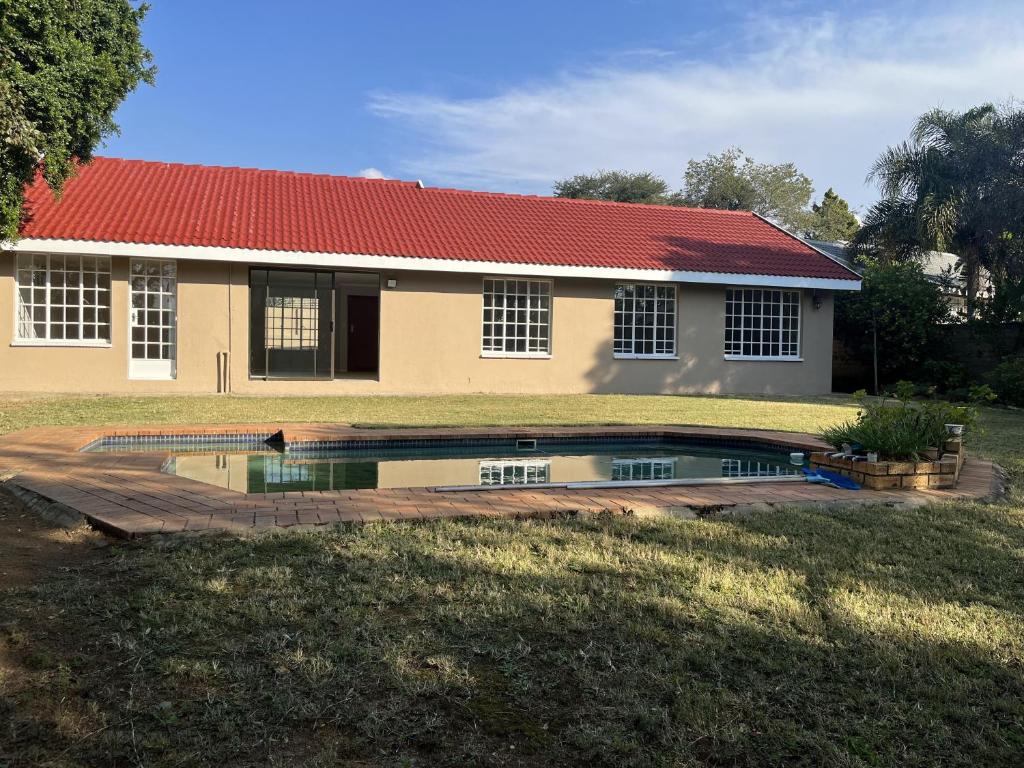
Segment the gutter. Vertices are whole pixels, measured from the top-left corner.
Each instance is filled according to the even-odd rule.
[[[361,269],[371,271],[413,270],[417,271],[543,277],[568,277],[632,281],[665,282],[781,288],[801,288],[831,290],[860,290],[860,279],[839,279],[745,273],[706,272],[616,267],[563,265],[345,253],[326,253],[248,249],[217,246],[203,246],[23,238],[16,243],[3,245],[10,252],[196,260],[336,269]]]

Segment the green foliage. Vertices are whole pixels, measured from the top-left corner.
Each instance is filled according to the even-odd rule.
[[[873,346],[877,331],[878,357],[881,383],[889,382],[902,378],[917,377],[924,362],[939,356],[935,354],[941,340],[942,322],[948,318],[948,308],[939,288],[926,277],[920,265],[916,262],[884,263],[871,261],[866,265],[861,292],[839,293],[836,298],[835,334],[852,356],[870,369],[873,359]]]
[[[911,401],[916,394],[916,386],[912,381],[906,380],[899,380],[891,387],[889,391],[893,397],[900,401],[905,403]]]
[[[553,189],[554,196],[567,198],[752,211],[796,232],[813,233],[809,236],[825,239],[847,239],[858,224],[845,201],[829,189],[821,203],[809,208],[813,188],[811,180],[791,163],[757,163],[740,149],[733,147],[700,160],[690,160],[686,168],[684,190],[672,193],[664,179],[648,171],[635,172],[602,170],[557,181]]]
[[[919,381],[939,392],[948,393],[961,389],[965,390],[970,386],[971,374],[961,363],[945,360],[927,360],[920,366]]]
[[[1001,402],[1011,405],[1024,407],[1024,357],[1017,356],[1007,359],[990,372],[988,377],[989,383]]]
[[[696,207],[752,211],[795,231],[803,231],[811,220],[808,208],[813,190],[812,181],[791,163],[772,164],[756,162],[737,147],[731,147],[716,155],[709,154],[704,160],[690,160],[684,175],[685,187],[680,198],[684,205]]]
[[[860,226],[859,222],[850,210],[848,202],[835,193],[830,187],[825,193],[821,202],[812,205],[812,211],[807,225],[803,232],[804,237],[817,240],[830,241],[849,241],[856,233]]]
[[[983,405],[988,405],[998,400],[998,395],[989,384],[981,384],[968,387],[967,396],[968,402]]]
[[[154,72],[149,51],[141,44],[139,26],[148,8],[144,5],[135,7],[127,0],[5,0],[0,6],[0,133],[5,139],[0,145],[0,239],[16,239],[22,214],[24,188],[41,168],[48,185],[57,193],[73,173],[75,159],[87,162],[102,139],[118,130],[112,116],[122,100],[141,82],[152,83]]]
[[[1019,276],[1003,272],[992,275],[992,292],[988,299],[979,308],[980,319],[991,326],[999,326],[1007,323],[1024,322],[1024,274]]]
[[[876,162],[870,175],[881,187],[883,198],[869,210],[853,244],[858,251],[896,259],[908,259],[928,250],[952,251],[960,257],[968,287],[969,317],[975,316],[975,295],[982,266],[997,275],[1020,273],[1020,237],[1024,232],[1024,188],[1020,183],[1020,158],[1024,150],[1024,110],[987,104],[962,112],[935,109],[920,117],[909,140],[887,149]]]
[[[566,198],[601,200],[630,203],[665,204],[670,202],[669,188],[666,182],[655,174],[646,171],[636,172],[599,170],[595,173],[578,175],[556,182],[554,186],[554,196]]]
[[[977,413],[973,407],[952,404],[944,401],[927,401],[919,404],[912,400],[914,385],[910,382],[900,382],[897,386],[897,398],[863,399],[857,418],[822,430],[822,438],[838,449],[845,443],[860,446],[864,451],[877,452],[881,460],[916,460],[928,449],[940,446],[947,436],[946,424],[963,424],[968,432],[976,423]]]

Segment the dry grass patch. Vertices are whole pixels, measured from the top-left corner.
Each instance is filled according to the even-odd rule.
[[[552,522],[442,521],[419,525],[379,525],[237,538],[221,535],[114,546],[41,570],[37,582],[0,589],[4,673],[0,677],[0,765],[76,765],[697,766],[1016,766],[1024,749],[1024,465],[1021,412],[991,410],[979,446],[1014,472],[1014,495],[1001,505],[951,505],[901,512],[885,508],[829,513],[790,510],[728,520],[593,518]],[[776,401],[699,398],[635,398],[627,411],[657,421],[694,423],[699,409],[716,424],[779,426]],[[8,429],[36,418],[86,420],[86,398],[65,409],[37,400],[6,423]],[[565,401],[541,406],[577,424],[609,416],[608,401],[598,399],[574,413]],[[846,409],[845,404],[791,403],[807,410],[802,429]],[[475,423],[484,423],[509,402],[473,407]],[[92,400],[91,419],[116,417],[113,405]],[[525,420],[534,398],[510,401]],[[337,418],[336,402],[309,417]],[[239,420],[259,418],[239,409]]]

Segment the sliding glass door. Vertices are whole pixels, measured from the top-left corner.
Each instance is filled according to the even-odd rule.
[[[253,269],[251,273],[250,309],[251,375],[270,378],[329,379],[333,376],[332,343],[333,294],[333,273],[328,272]]]

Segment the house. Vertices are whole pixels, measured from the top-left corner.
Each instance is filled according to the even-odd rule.
[[[421,183],[97,158],[68,183],[59,203],[40,182],[29,189],[23,236],[0,255],[0,391],[304,394],[411,393],[824,393],[831,389],[833,293],[860,288],[856,272],[754,214],[425,188]]]
[[[939,251],[926,251],[919,257],[923,273],[928,280],[938,286],[949,309],[948,323],[961,322],[966,318],[967,308],[967,281],[962,274],[960,260],[956,254]],[[849,243],[842,241],[827,241],[807,240],[808,244],[831,256],[861,274],[864,268],[856,262],[849,251]],[[975,298],[983,302],[989,297],[992,285],[990,273],[982,268]]]

